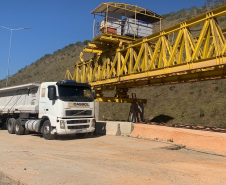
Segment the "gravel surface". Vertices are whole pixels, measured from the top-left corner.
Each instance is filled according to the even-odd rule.
[[[55,140],[50,141],[44,140],[39,134],[33,134],[20,136],[14,135],[10,135],[4,130],[0,130],[0,136],[1,140],[0,147],[0,169],[3,173],[28,185],[77,184],[91,184],[95,185],[108,184],[143,184],[169,184],[178,185],[187,184],[192,185],[203,184],[226,184],[226,158],[217,156],[200,153],[185,149],[175,150],[166,150],[167,146],[172,146],[172,144],[121,136],[106,136],[86,137],[82,139],[72,136],[59,137]],[[16,182],[8,183],[4,182],[4,178],[0,178],[0,184],[6,183],[10,185]]]

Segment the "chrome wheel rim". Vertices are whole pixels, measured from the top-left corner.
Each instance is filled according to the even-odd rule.
[[[17,122],[16,126],[16,130],[18,133],[19,129],[19,124]]]
[[[45,126],[44,129],[44,134],[47,135],[48,135],[50,131],[49,126]]]

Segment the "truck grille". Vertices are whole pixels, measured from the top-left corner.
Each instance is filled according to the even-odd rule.
[[[88,120],[69,120],[68,119],[67,124],[75,124],[88,123]]]
[[[89,128],[89,125],[81,125],[77,126],[68,126],[68,129],[78,129]]]
[[[82,115],[83,116],[87,116],[92,115],[92,110],[66,110],[66,116],[78,116]]]

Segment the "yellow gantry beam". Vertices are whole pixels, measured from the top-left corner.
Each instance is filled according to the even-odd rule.
[[[121,98],[107,97],[98,97],[94,100],[96,101],[109,102],[125,103],[132,103],[135,101],[131,98]],[[136,99],[136,102],[141,103],[147,103],[147,100],[145,99]]]
[[[90,43],[88,47],[84,49],[84,52],[90,52],[95,54],[94,58],[87,61],[78,62],[73,68],[75,68],[73,76],[70,72],[71,68],[67,69],[66,78],[75,80],[79,82],[87,83],[91,84],[94,89],[98,88],[104,90],[109,90],[117,88],[125,88],[159,84],[178,83],[201,79],[202,80],[225,76],[226,57],[226,41],[224,35],[226,30],[222,30],[216,20],[216,18],[226,15],[226,5],[219,8],[196,17],[166,29],[160,32],[155,33],[144,38],[132,41],[124,36],[118,36],[114,34],[104,34],[94,38],[94,42]],[[190,31],[191,28],[198,25],[202,25],[199,36],[194,37]]]

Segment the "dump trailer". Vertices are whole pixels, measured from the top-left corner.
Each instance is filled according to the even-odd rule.
[[[94,100],[95,93],[93,93],[89,84],[83,83],[78,83],[72,80],[62,80],[58,82],[31,83],[17,86],[2,88],[0,90],[0,122],[1,126],[6,125],[9,134],[14,134],[21,135],[29,133],[29,131],[41,133],[46,140],[54,139],[55,135],[76,134],[83,136],[87,133],[95,131]]]

